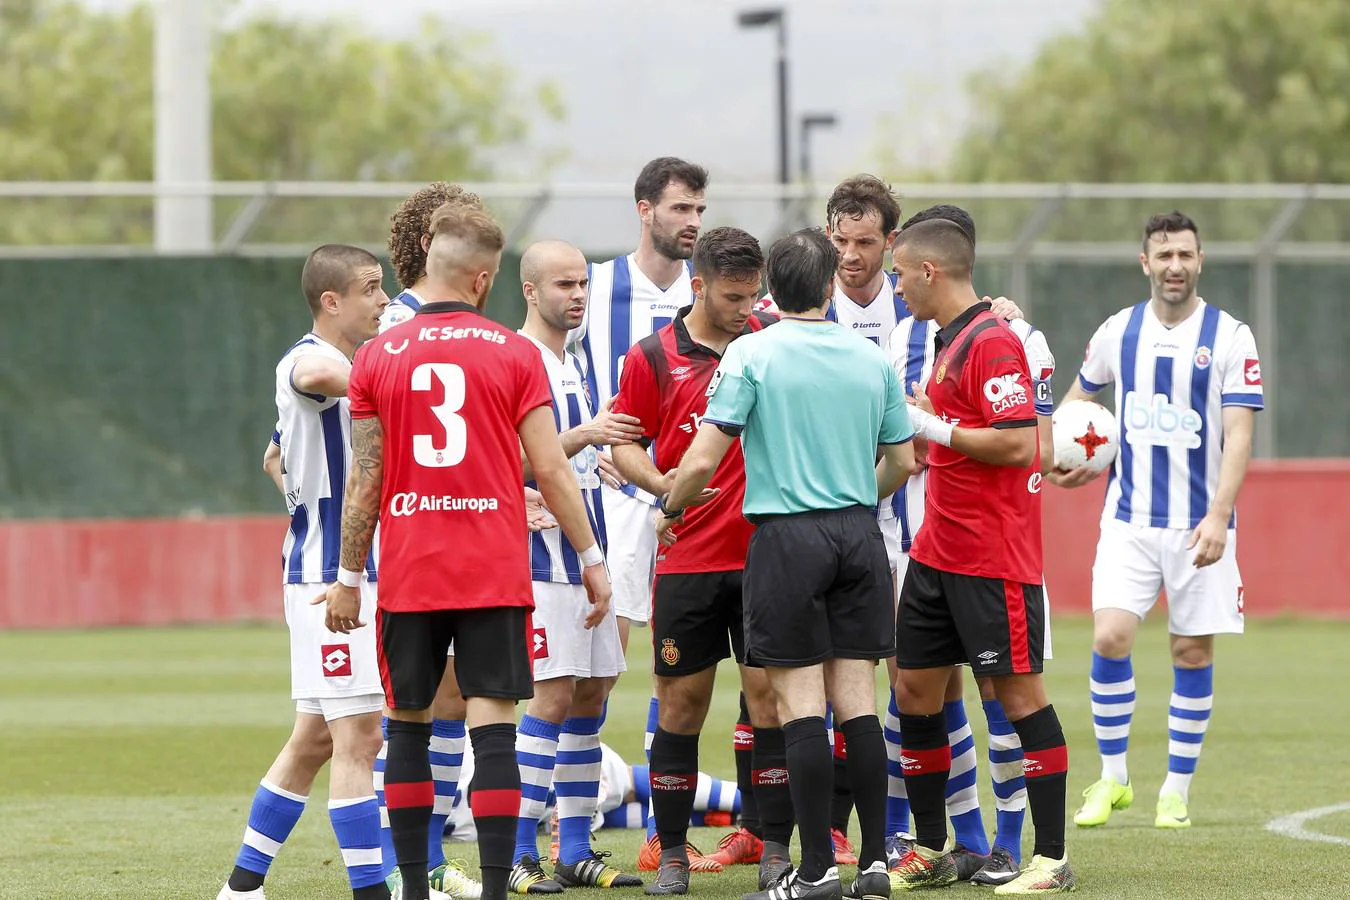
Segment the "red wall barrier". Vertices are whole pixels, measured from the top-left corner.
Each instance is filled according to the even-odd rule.
[[[1248,616],[1268,616],[1287,612],[1350,618],[1350,548],[1345,547],[1350,534],[1345,512],[1350,508],[1350,460],[1253,461],[1239,497],[1238,560],[1243,580],[1245,609]],[[1043,531],[1047,585],[1053,612],[1089,612],[1091,603],[1091,567],[1095,552],[1106,482],[1104,478],[1073,492],[1047,486],[1043,498]]]
[[[252,516],[185,519],[30,521],[0,522],[0,628],[82,627],[236,621],[281,618],[280,549],[287,524],[284,516]],[[1253,464],[1240,499],[1239,561],[1244,578],[1246,610],[1252,617],[1290,612],[1350,618],[1350,526],[1343,517],[1350,506],[1350,461],[1285,461]],[[1086,612],[1090,607],[1090,578],[1105,480],[1074,492],[1047,487],[1044,494],[1044,529],[1048,589],[1056,612]]]

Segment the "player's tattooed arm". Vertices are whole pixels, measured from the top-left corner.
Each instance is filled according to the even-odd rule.
[[[352,571],[360,571],[364,566],[370,550],[379,516],[379,506],[383,476],[383,454],[384,436],[380,419],[373,417],[352,419],[352,462],[347,479],[342,517],[341,566]]]

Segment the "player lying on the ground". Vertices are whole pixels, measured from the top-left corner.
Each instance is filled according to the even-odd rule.
[[[646,826],[650,801],[649,770],[647,766],[627,763],[618,752],[601,742],[602,760],[599,805],[591,824],[592,832],[607,828],[642,828]],[[693,812],[689,823],[694,826],[726,827],[741,811],[741,794],[734,784],[699,771]],[[470,842],[476,840],[467,787],[455,797],[444,840],[458,842]],[[539,820],[542,828],[550,825],[556,812],[556,799],[551,792]],[[474,763],[471,749],[466,749],[460,783],[467,786],[471,783]]]

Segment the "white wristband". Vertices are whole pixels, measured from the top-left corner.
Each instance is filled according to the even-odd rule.
[[[605,561],[604,555],[598,544],[594,544],[585,550],[579,553],[579,560],[584,567],[589,567],[603,564]]]
[[[354,571],[341,567],[338,569],[337,582],[349,588],[355,588],[359,587],[362,573],[358,571]]]
[[[954,429],[953,425],[917,406],[911,405],[908,410],[914,428],[917,433],[930,441],[946,446],[950,446]]]

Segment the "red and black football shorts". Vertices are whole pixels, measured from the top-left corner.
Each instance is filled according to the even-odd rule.
[[[931,668],[968,663],[977,677],[1042,672],[1046,628],[1043,585],[946,572],[911,559],[900,594],[896,626],[897,665],[903,669]]]
[[[742,594],[743,570],[704,573],[674,573],[657,575],[653,592],[652,635],[655,654],[655,675],[668,677],[689,675],[717,665],[721,660],[733,656],[739,663],[744,661],[744,631]]]
[[[533,697],[533,676],[528,634],[531,628],[530,609],[522,606],[458,610],[442,610],[419,612],[390,612],[379,608],[376,617],[376,638],[379,670],[388,708],[422,710],[431,706],[445,669],[448,649],[453,640],[455,672],[461,694],[466,698],[479,697],[519,700]]]
[[[753,518],[757,526],[749,544],[744,587],[746,663],[753,666],[804,667],[832,658],[880,660],[894,655],[894,594],[885,542],[872,509],[854,505],[849,508]]]

